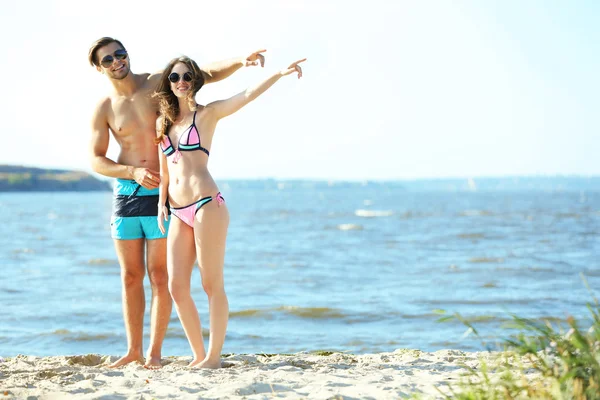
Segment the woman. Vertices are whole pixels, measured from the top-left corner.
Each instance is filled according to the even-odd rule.
[[[164,233],[163,221],[168,220],[168,211],[165,205],[168,196],[171,214],[176,217],[171,219],[167,241],[167,264],[169,279],[169,290],[174,301],[176,309],[194,355],[189,367],[219,368],[221,364],[220,356],[225,337],[229,311],[227,297],[224,290],[223,269],[229,214],[223,197],[207,168],[208,159],[217,122],[221,119],[236,112],[264,92],[282,77],[297,72],[299,78],[303,75],[299,64],[306,59],[294,62],[287,68],[274,74],[263,82],[228,99],[214,102],[204,106],[195,103],[195,95],[205,82],[197,64],[186,56],[172,60],[168,65],[154,95],[159,100],[161,116],[157,120],[157,137],[156,142],[159,146],[161,176],[158,220],[160,229]],[[205,352],[199,316],[190,291],[190,283],[193,266],[196,257],[200,268],[203,287],[208,297],[210,321],[210,334],[208,352]]]

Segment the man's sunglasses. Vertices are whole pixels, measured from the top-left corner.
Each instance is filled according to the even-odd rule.
[[[100,62],[101,65],[105,68],[106,68],[110,67],[113,63],[115,59],[122,60],[126,59],[128,55],[127,51],[123,49],[120,49],[115,51],[113,55],[108,55],[103,58]]]
[[[174,72],[168,76],[168,78],[171,83],[175,83],[179,82],[181,78],[186,82],[191,82],[193,78],[192,74],[189,72],[184,73],[182,77],[178,74],[178,73]]]

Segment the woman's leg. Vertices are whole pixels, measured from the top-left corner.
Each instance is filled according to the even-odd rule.
[[[226,243],[226,239],[229,222],[229,213],[225,203],[219,205],[217,201],[213,200],[201,208],[196,215],[194,229],[198,262],[200,268],[203,287],[208,297],[210,320],[210,336],[207,356],[203,361],[197,364],[198,367],[211,368],[221,368],[221,352],[225,337],[228,322],[229,310],[228,302],[224,287],[223,271]]]
[[[205,357],[205,350],[203,342],[200,320],[196,306],[191,295],[190,282],[196,254],[193,229],[172,214],[168,233],[167,244],[167,266],[169,278],[168,286],[178,315],[193,353],[193,362],[202,361]]]

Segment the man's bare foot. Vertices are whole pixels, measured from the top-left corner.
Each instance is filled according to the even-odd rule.
[[[144,368],[152,370],[156,370],[162,368],[161,359],[160,357],[148,357],[144,365]]]
[[[222,360],[218,359],[216,361],[210,360],[204,360],[200,362],[193,365],[191,365],[195,362],[190,363],[190,367],[198,368],[217,369],[221,368],[221,361]]]
[[[140,364],[144,364],[144,359],[140,356],[142,355],[131,354],[127,354],[108,366],[108,368],[117,368],[130,363],[134,362],[138,362]]]

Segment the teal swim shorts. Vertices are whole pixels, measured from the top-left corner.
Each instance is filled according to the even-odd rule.
[[[165,230],[165,234],[161,233],[157,223],[159,191],[158,189],[145,189],[135,181],[131,180],[117,179],[113,193],[114,194],[111,221],[111,235],[112,239],[127,240],[138,239],[142,238],[149,239],[159,239],[167,237],[168,226],[170,221],[164,221]]]

